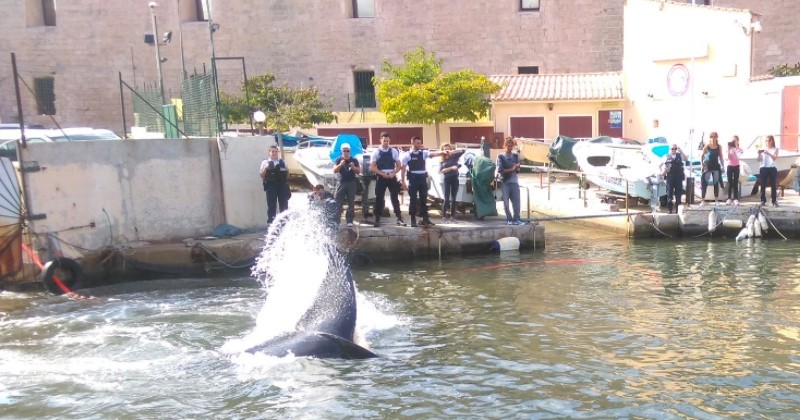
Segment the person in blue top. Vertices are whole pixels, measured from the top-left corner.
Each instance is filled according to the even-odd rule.
[[[291,195],[288,182],[288,168],[283,159],[279,158],[278,148],[275,144],[269,147],[269,157],[261,162],[260,169],[260,175],[262,179],[263,187],[266,194],[266,201],[268,212],[268,225],[274,221],[277,211],[283,212],[288,209],[288,201]]]
[[[442,173],[444,198],[443,211],[443,223],[456,223],[455,217],[457,204],[456,199],[459,187],[459,169],[462,165],[458,163],[465,150],[459,150],[453,151],[451,144],[447,143],[442,146],[442,151],[440,169],[441,175]],[[448,209],[450,217],[448,217]]]
[[[402,181],[403,188],[407,189],[410,197],[409,208],[410,221],[412,227],[417,227],[417,222],[416,218],[418,215],[422,216],[422,220],[420,224],[423,226],[431,226],[435,224],[430,221],[427,204],[428,188],[428,176],[426,168],[426,160],[430,157],[440,156],[443,153],[439,151],[431,152],[422,149],[422,138],[415,136],[411,138],[412,144],[411,150],[403,155],[401,162],[402,171],[405,175]],[[406,185],[406,177],[409,181]]]
[[[496,164],[497,172],[500,176],[502,184],[503,199],[503,203],[508,225],[524,225],[527,223],[522,221],[520,215],[520,190],[518,180],[518,173],[521,166],[518,154],[513,153],[515,142],[512,137],[507,137],[505,141],[505,153],[498,155]],[[514,208],[512,214],[510,206]]]
[[[380,227],[380,218],[383,212],[384,206],[384,199],[387,188],[390,194],[390,198],[394,212],[397,218],[397,225],[405,225],[401,215],[399,196],[402,187],[396,177],[397,173],[401,172],[400,155],[398,150],[389,146],[390,140],[390,136],[388,132],[381,132],[381,147],[375,150],[371,158],[370,167],[371,172],[377,176],[375,190],[375,199],[374,210],[375,218],[374,227]]]
[[[704,146],[701,156],[703,157],[701,175],[701,198],[700,205],[702,206],[705,202],[706,193],[709,179],[710,179],[714,190],[714,198],[715,204],[718,200],[721,177],[721,172],[724,165],[724,159],[722,154],[722,150],[718,142],[718,136],[717,132],[711,132],[709,136],[709,143]]]
[[[343,143],[340,148],[342,155],[336,159],[333,171],[337,175],[339,183],[336,192],[335,196],[338,212],[338,216],[337,220],[340,220],[344,200],[347,199],[348,208],[345,216],[347,227],[353,227],[355,199],[358,184],[357,175],[360,175],[361,169],[358,160],[351,156],[351,148],[349,144]]]

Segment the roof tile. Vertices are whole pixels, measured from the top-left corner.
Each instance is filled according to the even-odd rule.
[[[617,100],[624,99],[622,84],[622,76],[620,72],[606,72],[604,73],[550,74],[536,75],[496,75],[490,76],[491,80],[503,86],[501,90],[492,96],[492,101],[535,101],[558,100]]]

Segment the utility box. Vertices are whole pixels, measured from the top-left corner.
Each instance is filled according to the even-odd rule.
[[[180,138],[178,128],[177,107],[173,104],[162,105],[162,110],[164,117],[165,138]]]

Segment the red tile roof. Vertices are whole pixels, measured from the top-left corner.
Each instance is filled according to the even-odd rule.
[[[503,86],[501,90],[492,96],[492,101],[528,101],[583,100],[619,100],[624,99],[622,84],[622,74],[618,72],[607,72],[605,73],[548,74],[536,75],[496,75],[490,76],[491,80]]]

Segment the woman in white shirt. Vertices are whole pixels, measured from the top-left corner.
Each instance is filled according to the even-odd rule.
[[[779,150],[775,145],[775,141],[774,136],[768,135],[766,139],[766,146],[762,149],[758,150],[758,159],[760,163],[759,181],[761,185],[761,205],[766,205],[766,187],[768,184],[771,188],[771,199],[774,207],[778,207],[777,198],[777,168],[775,160],[779,154]]]

